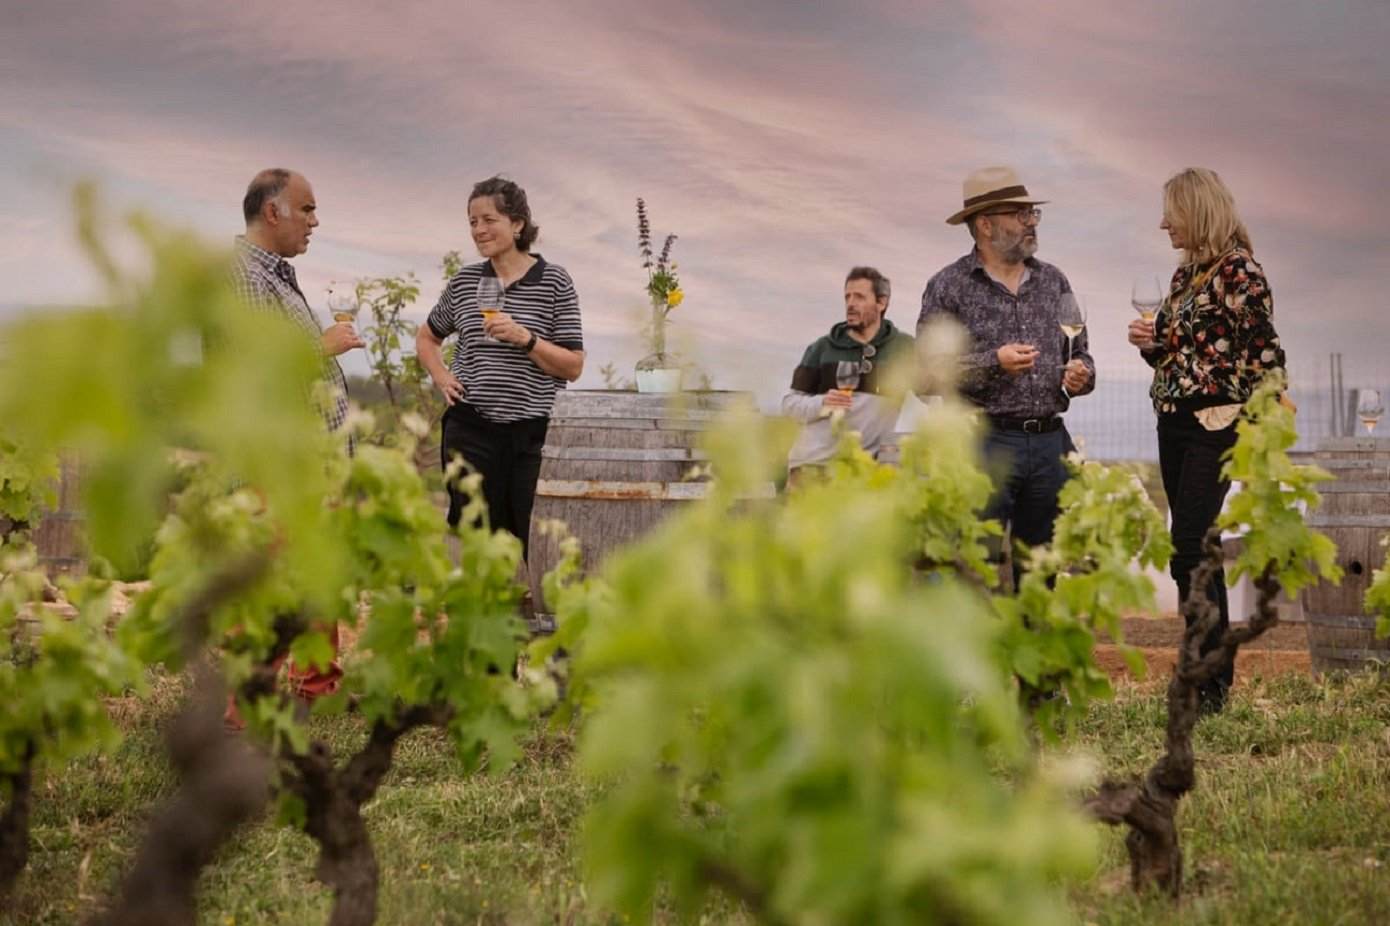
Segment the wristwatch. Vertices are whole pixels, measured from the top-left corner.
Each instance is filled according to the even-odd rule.
[[[538,341],[538,335],[532,331],[529,339],[525,344],[523,349],[525,353],[530,353],[536,345]]]

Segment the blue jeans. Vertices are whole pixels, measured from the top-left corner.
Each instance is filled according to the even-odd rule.
[[[1048,433],[1032,433],[991,428],[985,438],[985,464],[995,483],[995,490],[983,514],[1012,526],[1012,537],[1030,547],[1050,542],[1058,509],[1058,493],[1069,477],[1062,458],[1075,448],[1064,426]],[[1015,557],[1014,576],[1016,584],[1021,574],[1020,563]]]

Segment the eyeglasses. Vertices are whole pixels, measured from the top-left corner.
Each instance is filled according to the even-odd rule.
[[[1019,209],[1003,209],[982,213],[987,216],[1001,216],[1005,215],[1012,216],[1022,224],[1029,224],[1030,220],[1033,225],[1040,223],[1042,216],[1042,210],[1035,207],[1026,207]]]
[[[862,351],[862,359],[859,365],[859,371],[861,375],[866,375],[873,370],[873,364],[871,359],[876,355],[876,349],[874,345],[870,344],[864,344]]]

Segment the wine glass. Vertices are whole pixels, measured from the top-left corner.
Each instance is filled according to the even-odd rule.
[[[1147,275],[1136,276],[1132,287],[1131,304],[1143,320],[1152,322],[1164,299],[1164,295],[1161,285],[1157,276]]]
[[[335,323],[342,323],[355,324],[363,306],[355,288],[345,289],[334,289],[335,284],[330,284],[328,292],[327,304],[331,315]]]
[[[484,322],[496,316],[503,308],[505,295],[500,280],[495,276],[485,276],[480,277],[477,288],[477,303]],[[501,343],[500,340],[487,334],[484,329],[483,340],[490,343]]]
[[[837,387],[848,395],[858,388],[861,378],[861,364],[856,361],[839,361],[836,366],[836,377]]]
[[[1157,276],[1145,274],[1135,277],[1132,287],[1131,304],[1142,320],[1152,323],[1164,301],[1165,294]],[[1147,347],[1152,348],[1155,342],[1150,341]]]
[[[1067,293],[1060,301],[1058,306],[1057,319],[1060,327],[1067,339],[1067,351],[1066,360],[1068,364],[1072,358],[1075,339],[1084,331],[1086,324],[1087,312],[1083,301],[1078,298],[1074,293]]]
[[[1358,393],[1357,412],[1358,417],[1367,430],[1368,435],[1372,434],[1378,422],[1384,413],[1384,405],[1380,392],[1374,389],[1360,389]]]

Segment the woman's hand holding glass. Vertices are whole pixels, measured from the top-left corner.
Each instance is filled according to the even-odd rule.
[[[531,332],[513,319],[503,311],[494,311],[484,318],[483,327],[485,335],[492,340],[520,347],[525,345],[529,341]]]
[[[1128,328],[1128,342],[1142,350],[1150,350],[1157,347],[1155,327],[1155,322],[1151,319],[1138,318],[1131,321]]]

